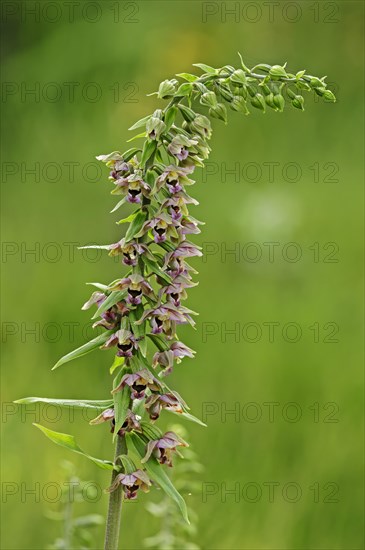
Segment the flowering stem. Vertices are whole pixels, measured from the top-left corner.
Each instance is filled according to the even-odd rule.
[[[119,486],[116,490],[110,493],[107,518],[104,550],[118,550],[118,546],[120,529],[120,525],[122,506],[122,501],[123,497],[122,486]],[[118,458],[121,454],[126,454],[127,450],[125,439],[125,437],[118,436],[115,449],[115,463],[117,462]],[[113,484],[118,472],[113,469],[111,480],[111,484]]]

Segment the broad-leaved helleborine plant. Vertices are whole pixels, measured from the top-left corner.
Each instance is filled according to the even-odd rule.
[[[249,70],[240,57],[242,66],[237,69],[228,65],[218,69],[202,64],[196,64],[203,74],[180,73],[177,78],[163,81],[155,93],[159,99],[168,101],[167,105],[136,122],[129,130],[141,130],[133,139],[144,139],[143,145],[122,152],[114,152],[97,156],[110,170],[111,192],[120,198],[112,213],[128,202],[135,206],[134,213],[117,223],[128,224],[125,234],[118,242],[97,247],[108,251],[110,256],[118,256],[125,268],[120,278],[108,284],[92,283],[96,289],[82,309],[96,308],[94,327],[102,327],[103,332],[91,341],[61,358],[55,368],[97,349],[113,349],[115,357],[110,371],[114,377],[110,398],[101,401],[28,398],[17,401],[21,403],[47,402],[67,407],[85,407],[95,410],[96,417],[90,424],[111,423],[115,448],[114,461],[105,461],[86,454],[77,444],[73,436],[59,433],[37,425],[51,441],[87,457],[100,467],[112,470],[105,543],[106,550],[116,550],[118,546],[122,499],[135,499],[140,491],[149,491],[154,481],[177,504],[184,518],[188,521],[185,501],[171,482],[167,472],[173,464],[173,454],[188,443],[172,432],[163,433],[157,426],[160,414],[164,410],[191,421],[202,423],[189,412],[189,408],[181,396],[165,382],[173,370],[185,357],[194,358],[194,351],[178,338],[177,327],[186,323],[194,326],[194,312],[184,305],[188,289],[195,285],[192,276],[197,273],[187,261],[203,253],[190,239],[199,232],[200,222],[190,215],[189,208],[198,202],[189,195],[196,166],[202,167],[210,152],[209,141],[212,135],[211,118],[217,118],[227,123],[227,106],[245,115],[253,108],[263,112],[268,108],[281,113],[287,104],[304,111],[304,93],[313,92],[329,101],[335,101],[334,94],[326,88],[325,78],[312,77],[303,70],[293,74],[285,66],[260,64]]]

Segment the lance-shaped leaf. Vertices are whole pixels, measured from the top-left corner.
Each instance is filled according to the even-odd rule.
[[[113,208],[110,212],[111,213],[113,213],[119,209],[126,201],[126,197],[123,197]]]
[[[113,440],[114,442],[118,434],[118,432],[127,418],[127,412],[130,404],[131,396],[130,388],[126,384],[122,390],[113,394],[114,401],[115,421]],[[114,390],[120,383],[122,377],[125,373],[125,370],[122,369],[120,373],[115,377],[113,385]]]
[[[157,143],[156,139],[151,141],[146,141],[144,145],[140,161],[141,165],[144,165],[152,156],[155,152],[157,147]]]
[[[138,341],[138,346],[143,356],[146,357],[147,351],[146,328],[146,323],[145,321],[137,325],[136,322],[142,317],[144,310],[142,304],[139,304],[136,309],[130,311],[129,318],[131,322],[132,326],[132,330],[136,338],[141,340]]]
[[[103,345],[113,332],[113,331],[109,330],[100,335],[73,351],[62,357],[55,365],[52,369],[53,370],[64,364],[82,356],[87,354]]]
[[[138,213],[138,211],[131,214],[127,217],[116,222],[119,226],[119,224],[130,223],[134,220]]]
[[[91,283],[86,283],[86,285],[93,286],[99,289],[100,290],[104,291],[104,292],[108,290],[109,287],[106,285],[100,283],[94,282],[89,282]]]
[[[218,74],[218,70],[212,67],[205,64],[200,63],[197,63],[192,65],[201,69],[201,70],[210,74]]]
[[[156,482],[161,488],[178,506],[184,519],[188,523],[190,523],[188,517],[187,509],[185,501],[172,483],[169,477],[164,469],[152,455],[144,465],[150,478]],[[135,434],[127,434],[127,441],[128,449],[135,452],[141,460],[146,455],[145,447],[145,443]]]
[[[14,403],[21,404],[44,403],[51,404],[56,406],[72,408],[77,408],[84,409],[84,408],[96,410],[105,409],[113,405],[113,400],[85,400],[61,399],[51,398],[31,397],[27,397],[14,401]]]
[[[115,291],[111,292],[104,302],[102,302],[102,303],[96,312],[93,316],[92,319],[96,319],[97,318],[103,313],[109,309],[114,305],[120,301],[126,296],[127,292],[126,290],[121,290],[123,291]]]
[[[134,236],[138,234],[146,220],[147,216],[147,212],[140,210],[133,220],[128,228],[128,229],[125,236],[125,241],[126,243],[134,238]]]
[[[78,247],[78,250],[87,249],[99,249],[108,250],[110,247],[110,245],[88,245],[84,246]]]
[[[140,127],[145,126],[148,121],[151,117],[153,115],[149,115],[145,117],[144,117],[139,120],[129,128],[130,131],[134,130]]]
[[[113,470],[114,466],[112,462],[96,458],[84,452],[78,445],[75,440],[74,436],[54,431],[44,427],[38,424],[32,424],[42,431],[51,441],[60,446],[68,449],[75,453],[80,454],[84,456],[93,462],[98,466],[103,469]]]
[[[161,278],[168,284],[170,284],[172,280],[170,276],[165,272],[164,272],[158,264],[158,263],[153,261],[146,256],[142,256],[142,260],[146,266],[149,270],[157,275]]]
[[[185,411],[184,411],[181,413],[177,412],[167,408],[167,412],[170,412],[177,415],[181,418],[181,417],[185,418],[185,419],[200,425],[204,427],[207,427],[207,424],[206,424],[202,421],[193,415]]]

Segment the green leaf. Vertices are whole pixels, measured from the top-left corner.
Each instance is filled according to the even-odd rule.
[[[103,345],[113,332],[113,331],[109,330],[98,336],[85,344],[62,357],[54,366],[51,370],[54,370],[60,366],[75,359],[87,354]]]
[[[137,139],[143,138],[147,136],[146,132],[141,132],[143,133],[140,133],[134,136],[128,140],[127,139],[127,143],[129,143]]]
[[[198,63],[192,65],[199,68],[203,71],[210,74],[218,74],[218,70],[212,67],[205,64]]]
[[[89,282],[91,283],[86,283],[86,285],[94,286],[100,290],[104,291],[104,292],[108,290],[109,287],[106,285],[100,283],[94,282]]]
[[[133,239],[134,236],[138,234],[146,220],[147,216],[147,212],[142,210],[140,210],[136,215],[128,228],[128,229],[125,236],[125,241],[127,242]]]
[[[187,412],[179,413],[175,411],[166,409],[167,411],[177,415],[180,417],[184,418],[187,420],[191,421],[204,427],[207,427],[207,424],[206,424],[202,421],[193,415]]]
[[[128,410],[130,403],[131,396],[129,387],[126,385],[122,390],[113,394],[114,402],[115,419],[115,423],[113,437],[113,443],[117,436],[119,431],[126,419]],[[113,385],[114,390],[119,384],[124,373],[123,368],[119,374],[115,377]]]
[[[118,357],[117,354],[114,358],[113,364],[111,365],[110,370],[110,374],[114,374],[112,373],[119,367],[125,364],[125,358],[123,357]]]
[[[128,129],[131,131],[134,130],[140,127],[145,126],[148,121],[151,117],[151,115],[149,115],[140,119]]]
[[[87,249],[101,249],[108,250],[110,246],[111,245],[89,245],[85,246],[78,247],[77,246],[78,250]]]
[[[144,145],[141,157],[140,163],[141,165],[145,165],[146,163],[151,157],[154,153],[157,147],[157,141],[153,140],[149,141],[146,141]]]
[[[126,198],[125,197],[121,199],[113,208],[110,212],[110,213],[114,213],[117,210],[126,202]]]
[[[127,292],[126,290],[121,290],[123,291],[115,291],[111,292],[104,302],[102,303],[96,312],[93,316],[92,319],[96,319],[97,318],[103,313],[109,309],[124,298]]]
[[[62,407],[95,409],[96,410],[105,409],[113,405],[113,400],[82,400],[60,399],[47,398],[35,397],[27,397],[14,401],[14,403],[23,404],[41,403],[45,403],[60,406]]]
[[[156,482],[161,488],[178,506],[184,519],[188,524],[190,523],[188,517],[186,504],[183,498],[174,486],[163,468],[153,456],[144,464],[144,465],[150,478]],[[129,447],[132,447],[137,455],[142,459],[145,454],[145,443],[135,434],[127,434],[127,443]]]
[[[34,423],[32,424],[42,431],[51,441],[60,446],[68,449],[76,453],[84,456],[93,462],[98,466],[103,469],[113,470],[114,466],[112,462],[103,460],[93,457],[82,450],[78,445],[75,440],[74,436],[53,431],[38,424]]]
[[[171,278],[167,273],[162,270],[158,263],[151,260],[144,255],[143,254],[142,259],[144,263],[149,270],[157,275],[162,278],[165,282],[170,283],[171,283]]]
[[[176,75],[176,76],[184,79],[189,82],[193,82],[197,80],[198,80],[199,77],[195,75],[188,73],[184,73],[184,72]]]
[[[119,224],[130,223],[134,220],[138,213],[138,211],[135,212],[131,214],[127,217],[116,222],[119,226]]]
[[[138,342],[139,348],[143,356],[146,357],[147,351],[147,342],[145,334],[146,330],[146,321],[142,322],[143,323],[137,325],[136,322],[142,317],[144,310],[143,305],[139,304],[136,309],[130,311],[129,318],[131,322],[133,334],[138,338],[142,339]]]
[[[127,162],[141,150],[137,148],[131,148],[123,153],[122,156],[124,161]]]
[[[180,86],[175,94],[175,96],[180,96],[184,97],[185,96],[190,95],[190,94],[192,90],[192,84],[187,82],[180,85]]]
[[[164,121],[166,126],[166,132],[169,130],[174,122],[177,113],[177,109],[176,106],[171,106],[166,112],[164,117]]]

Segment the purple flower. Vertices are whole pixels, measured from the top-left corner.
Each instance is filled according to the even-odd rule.
[[[188,241],[183,241],[172,251],[165,255],[164,262],[164,268],[170,263],[171,259],[180,258],[178,259],[189,257],[202,256],[202,253],[199,247]]]
[[[167,295],[167,301],[172,303],[176,307],[180,306],[182,300],[187,298],[187,294],[185,289],[186,287],[184,283],[179,283],[174,281],[173,284],[166,286],[162,287],[159,293],[160,299],[163,295]]]
[[[108,349],[116,345],[118,348],[117,357],[132,357],[134,350],[138,349],[138,345],[137,340],[132,332],[122,329],[120,329],[113,334],[105,343],[102,347],[104,349]]]
[[[126,419],[121,427],[118,432],[118,436],[123,436],[127,432],[131,432],[132,430],[142,432],[139,420],[135,414],[128,408]],[[97,417],[90,422],[91,425],[95,425],[103,423],[111,420],[111,432],[114,433],[115,421],[115,412],[113,408],[110,408],[105,410]]]
[[[125,374],[122,378],[120,384],[112,392],[113,394],[117,392],[122,390],[127,384],[131,389],[131,399],[140,399],[144,397],[146,388],[150,389],[152,391],[159,391],[161,388],[161,384],[152,374],[148,369],[143,369],[135,373]]]
[[[121,473],[116,476],[114,481],[112,485],[106,490],[109,492],[114,492],[121,484],[126,499],[130,500],[134,500],[137,495],[137,491],[140,489],[145,492],[148,492],[151,485],[151,482],[145,471],[139,469],[131,473]]]
[[[151,420],[155,421],[159,418],[161,410],[164,409],[178,413],[182,414],[183,410],[182,405],[178,398],[172,393],[168,393],[162,394],[154,393],[145,399],[145,407],[149,415]]]
[[[88,301],[82,306],[81,310],[86,310],[90,308],[91,306],[95,304],[99,308],[101,304],[105,301],[106,297],[107,296],[103,293],[98,291],[94,292],[93,293]]]
[[[183,134],[179,134],[174,137],[168,147],[169,153],[177,158],[181,161],[185,160],[189,156],[189,152],[198,152],[194,146],[199,142],[195,139],[190,139]]]
[[[141,275],[137,274],[132,274],[128,277],[120,280],[113,284],[110,290],[122,290],[127,289],[127,295],[126,302],[132,305],[137,305],[141,303],[143,295],[151,298],[156,299],[156,297],[151,286]]]
[[[183,215],[186,216],[189,214],[186,204],[193,204],[197,206],[198,202],[182,191],[176,193],[171,197],[163,203],[161,208],[168,208],[169,213],[173,221],[179,221]]]
[[[195,167],[194,166],[186,167],[186,168],[170,165],[165,170],[156,180],[156,190],[158,191],[165,185],[171,194],[177,193],[183,190],[183,185],[190,185],[194,183],[194,181],[188,178],[188,174],[192,173]]]
[[[152,219],[146,222],[143,226],[141,231],[136,235],[138,236],[145,233],[150,229],[151,229],[156,243],[160,243],[164,242],[168,238],[178,238],[178,234],[174,225],[172,218],[168,214],[162,213],[157,215]]]
[[[151,324],[153,334],[159,334],[164,333],[169,338],[173,338],[176,330],[176,324],[183,324],[190,323],[193,327],[195,323],[190,315],[192,311],[182,306],[177,308],[171,303],[167,303],[159,306],[159,307],[145,311],[142,317],[138,322],[139,324],[144,320],[148,318]]]
[[[165,376],[171,373],[173,368],[174,361],[176,358],[177,363],[180,363],[183,357],[188,357],[193,358],[195,352],[180,341],[176,341],[170,345],[170,349],[160,352],[156,352],[153,357],[153,361],[152,365],[155,369],[158,365],[164,368],[163,369],[162,374]]]
[[[152,453],[158,461],[162,464],[166,464],[168,466],[172,467],[172,453],[177,451],[177,447],[180,446],[188,447],[188,444],[173,432],[166,432],[160,439],[149,441],[146,451],[146,455],[144,457],[141,461],[143,463],[147,462],[150,457],[151,457]]]
[[[122,194],[126,195],[126,200],[131,203],[136,204],[142,203],[142,197],[143,195],[147,197],[150,195],[151,188],[142,178],[142,173],[139,169],[137,171],[127,176],[123,175],[117,179],[115,181],[116,188],[111,192],[114,194]]]
[[[119,241],[109,246],[109,255],[114,256],[118,254],[122,254],[123,258],[122,260],[125,265],[133,267],[137,265],[138,261],[138,257],[144,254],[151,256],[147,246],[136,241],[125,242],[125,237]]]

